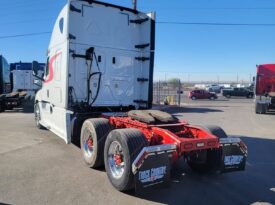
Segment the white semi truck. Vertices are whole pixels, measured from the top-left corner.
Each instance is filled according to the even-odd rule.
[[[33,72],[42,82],[42,87],[36,94],[34,107],[36,123],[39,128],[47,128],[63,139],[67,143],[73,142],[80,145],[84,160],[88,166],[94,168],[104,165],[109,179],[113,186],[120,191],[125,191],[135,187],[138,191],[149,187],[165,185],[169,181],[170,171],[170,164],[175,162],[179,157],[184,157],[193,170],[206,170],[218,167],[221,171],[231,171],[244,170],[246,158],[246,146],[239,138],[229,138],[221,128],[216,127],[200,128],[179,120],[167,113],[155,110],[149,110],[152,106],[153,71],[154,63],[155,37],[155,13],[146,14],[132,9],[93,0],[69,0],[60,13],[55,23],[48,51],[46,68],[43,76],[38,76],[38,63],[33,61]]]

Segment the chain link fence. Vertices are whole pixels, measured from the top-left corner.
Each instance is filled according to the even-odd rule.
[[[183,83],[179,80],[175,80],[173,81],[162,81],[154,82],[153,87],[153,103],[157,105],[166,104],[173,105],[177,105],[179,106],[186,101],[190,91],[196,89],[207,89],[207,86],[212,84],[194,83]],[[234,87],[243,86],[249,89],[253,90],[253,87],[248,87],[251,86],[249,83],[237,84],[239,83],[226,83],[224,84],[220,84],[222,87],[222,85],[226,85],[230,87]],[[209,91],[218,93],[222,92],[220,91],[228,87],[224,87],[218,92],[209,89]]]
[[[188,90],[188,88],[183,86],[185,85],[179,81],[177,82],[170,82],[160,81],[154,83],[153,92],[153,103],[156,104],[163,104],[176,105],[180,105],[181,102],[183,102],[184,95],[186,95],[186,92],[184,92]]]

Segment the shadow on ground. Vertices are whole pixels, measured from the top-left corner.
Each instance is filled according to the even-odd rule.
[[[205,102],[203,101],[210,102],[214,102],[219,101],[224,102],[225,101],[229,101],[229,99],[225,98],[217,98],[219,99],[211,100],[207,99],[203,99],[189,100],[192,102]]]
[[[184,161],[179,161],[172,173],[172,181],[169,188],[155,191],[149,194],[141,196],[136,196],[147,200],[161,203],[174,205],[179,204],[231,204],[252,204],[258,202],[265,202],[268,204],[275,204],[275,148],[275,140],[265,139],[250,137],[241,137],[248,147],[249,151],[249,155],[246,170],[241,172],[236,172],[219,175],[215,174],[208,174],[204,175],[195,173],[188,168],[184,163]]]
[[[199,107],[162,107],[161,110],[167,112],[171,114],[182,113],[202,113],[219,112],[223,112],[222,110],[218,109],[211,108]]]

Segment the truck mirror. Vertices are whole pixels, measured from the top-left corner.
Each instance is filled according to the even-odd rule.
[[[35,79],[34,82],[34,84],[38,86],[38,87],[42,87],[42,81],[38,79]]]
[[[36,76],[38,75],[38,71],[40,66],[38,62],[37,61],[33,61],[32,63],[32,67],[33,75]]]
[[[44,82],[43,75],[44,77],[44,73],[42,73],[42,76],[39,76],[39,72],[38,72],[40,68],[40,64],[36,61],[34,61],[32,62],[32,66],[33,76],[34,76],[39,80],[42,82]],[[39,85],[35,83],[35,84],[39,86]]]
[[[253,76],[253,82],[255,82],[255,76]]]

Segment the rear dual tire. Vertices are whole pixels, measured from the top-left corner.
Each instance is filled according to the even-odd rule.
[[[81,131],[81,137],[80,142],[82,154],[84,161],[89,167],[93,168],[97,168],[103,166],[104,162],[104,146],[107,136],[112,129],[112,127],[110,124],[108,119],[100,118],[96,118],[92,119],[88,119],[83,123]]]
[[[83,158],[85,162],[88,166],[92,168],[96,168],[100,167],[104,164],[107,175],[111,183],[117,190],[122,191],[126,191],[134,188],[134,176],[132,172],[132,164],[140,152],[144,147],[148,146],[148,142],[142,132],[136,129],[127,128],[125,129],[117,129],[113,130],[113,127],[110,125],[109,120],[102,118],[97,118],[93,119],[89,119],[84,122],[82,126],[81,135],[81,149]]]
[[[124,129],[117,129],[110,132],[106,140],[104,151],[104,158],[105,168],[108,177],[111,183],[117,190],[122,191],[126,191],[134,188],[134,176],[132,172],[132,164],[138,155],[144,147],[148,146],[148,142],[144,135],[138,130],[130,128]],[[120,156],[120,161],[118,161],[116,156]],[[116,145],[117,149],[113,149]]]

